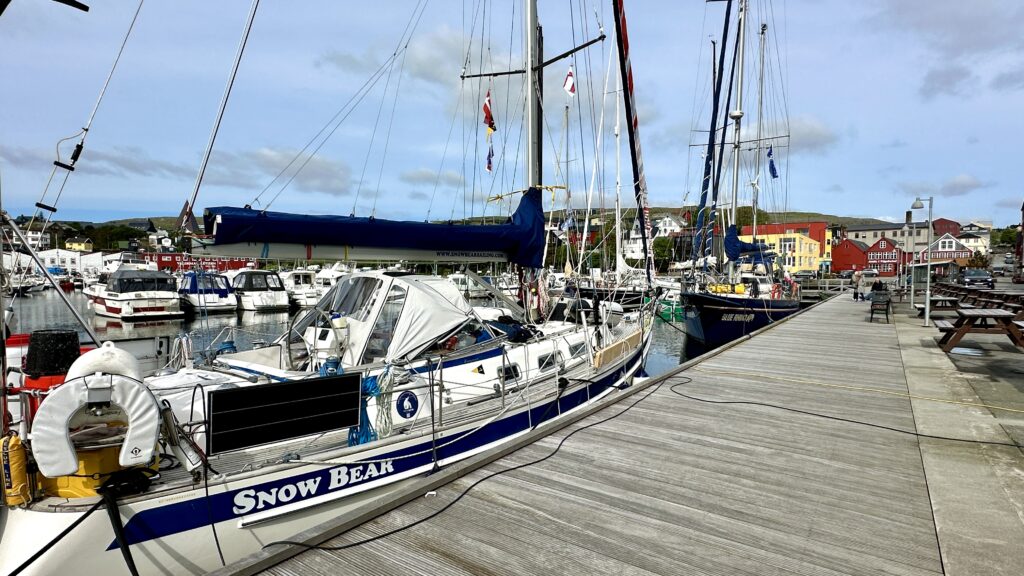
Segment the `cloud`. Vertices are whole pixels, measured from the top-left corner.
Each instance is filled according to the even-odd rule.
[[[845,192],[845,190],[843,186],[839,184],[835,183],[825,188],[824,191],[827,193],[832,193],[841,194]]]
[[[1019,33],[1024,26],[1024,4],[1019,2],[992,0],[977,0],[970,2],[959,0],[931,0],[925,9],[918,3],[901,0],[882,0],[880,9],[868,23],[872,28],[893,30],[920,41],[928,58],[936,64],[927,67],[920,91],[923,97],[930,98],[938,94],[956,95],[965,93],[970,84],[979,82],[978,76],[968,71],[1002,57],[1024,53],[1024,35]],[[1014,71],[997,75],[990,85],[996,89],[1017,89],[1021,87]]]
[[[427,193],[420,191],[412,191],[408,193],[408,198],[415,200],[427,200],[431,197]]]
[[[931,0],[924,9],[920,4],[903,0],[883,0],[880,11],[874,16],[874,23],[917,36],[939,60],[949,60],[990,54],[1024,50],[1024,36],[1019,33],[1024,24],[1024,4],[994,0],[977,0],[970,2],[959,0]]]
[[[979,189],[991,187],[993,183],[985,183],[968,174],[959,174],[940,184],[917,181],[913,182],[897,182],[897,186],[904,194],[921,197],[937,195],[947,197],[963,196]]]
[[[839,140],[838,134],[820,120],[811,116],[804,115],[793,117],[790,121],[789,127],[790,131],[791,152],[795,155],[802,153],[816,155],[824,154],[836,145]]]
[[[888,165],[881,168],[877,171],[879,176],[886,177],[902,172],[905,169],[901,166],[895,165]]]
[[[1009,91],[1024,89],[1024,69],[1018,69],[998,74],[990,83],[990,87],[996,90]]]
[[[239,187],[251,187],[252,177],[233,181],[232,176],[244,171],[255,171],[265,177],[257,179],[262,183],[267,182],[283,170],[284,174],[269,189],[275,191],[291,178],[290,186],[301,192],[325,193],[336,196],[351,195],[353,186],[351,169],[346,163],[319,156],[308,157],[304,155],[290,168],[286,168],[298,151],[285,149],[261,148],[256,150],[238,153],[220,152],[211,162],[211,180],[207,183]]]
[[[76,171],[81,174],[127,177],[131,176],[150,177],[183,178],[194,177],[198,169],[198,163],[194,166],[152,158],[142,149],[135,147],[113,147],[108,149],[94,148],[85,148],[76,166]],[[4,146],[0,145],[0,158],[20,168],[35,169],[48,169],[55,159],[54,153],[48,150]],[[62,150],[62,161],[69,162],[70,150]]]
[[[942,67],[934,68],[926,72],[918,92],[926,99],[930,99],[938,95],[954,96],[967,94],[971,85],[979,79],[966,66],[953,64]]]
[[[1009,209],[1019,209],[1024,201],[1020,198],[1005,198],[998,200],[995,204],[996,208]]]
[[[886,143],[881,145],[881,148],[902,148],[907,146],[908,144],[907,142],[898,138],[896,138]]]
[[[440,173],[430,169],[423,168],[402,172],[399,177],[403,182],[411,184],[424,184],[433,186],[436,182],[439,185],[449,187],[460,187],[464,185],[465,181],[462,175],[454,171],[449,170]]]
[[[980,142],[979,138],[975,136],[971,136],[966,139],[966,143],[970,145],[974,145]]]
[[[194,163],[168,161],[152,158],[142,149],[135,147],[114,147],[105,149],[85,149],[76,167],[76,174],[122,177],[161,178],[171,180],[190,181],[195,178],[199,168],[198,157]],[[214,151],[203,179],[204,185],[249,189],[262,188],[284,169],[296,154],[296,150],[266,148],[241,152]],[[345,163],[316,156],[309,160],[301,171],[295,172],[307,157],[303,156],[270,189],[275,191],[294,174],[291,185],[297,191],[345,195],[351,192],[351,171]],[[0,146],[0,158],[21,168],[46,169],[51,165],[53,158],[46,150]]]

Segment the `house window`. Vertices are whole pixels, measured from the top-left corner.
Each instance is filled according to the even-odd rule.
[[[878,233],[877,231],[873,233],[873,237],[876,238],[878,237]]]
[[[921,234],[922,230],[918,229],[915,232],[915,236],[921,236]]]
[[[884,240],[883,240],[879,243],[879,247],[883,249],[887,248],[887,242]]]

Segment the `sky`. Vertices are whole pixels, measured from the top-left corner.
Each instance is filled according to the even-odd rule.
[[[486,198],[522,188],[522,85],[517,76],[460,81],[459,74],[521,67],[521,3],[502,0],[388,0],[371,9],[356,1],[261,1],[197,201],[197,207],[248,204],[282,211],[345,214],[412,220],[507,214],[515,195],[494,202]],[[1024,4],[1016,0],[864,0],[856,2],[809,0],[750,0],[745,118],[754,120],[758,23],[769,24],[768,132],[788,132],[788,140],[774,140],[782,179],[763,182],[766,207],[901,221],[916,196],[934,196],[935,215],[964,222],[982,218],[1002,227],[1019,221],[1024,189],[1019,176],[1020,154],[1011,137],[1024,131]],[[149,0],[143,7],[88,134],[83,155],[59,196],[61,172],[43,197],[58,141],[76,133],[87,121],[137,7],[135,0],[93,1],[87,14],[47,0],[13,0],[0,19],[0,168],[3,208],[14,215],[31,213],[36,201],[58,205],[57,219],[99,221],[137,216],[176,215],[191,193],[250,7],[250,1]],[[626,4],[642,151],[650,200],[655,207],[695,203],[700,189],[700,149],[692,145],[706,140],[711,39],[719,37],[725,4],[690,0],[628,0]],[[615,75],[605,78],[614,32],[610,2],[540,0],[547,57],[599,36],[602,24],[609,39],[545,70],[545,183],[569,185],[574,206],[583,206],[593,182],[595,207],[613,203],[615,107],[602,97],[614,92]],[[496,117],[494,172],[484,170],[488,146],[480,108],[488,88]],[[571,62],[578,91],[571,99],[560,87]],[[289,163],[311,139],[317,154]],[[65,162],[75,139],[59,146]],[[754,133],[749,121],[740,132],[745,140]],[[569,129],[563,130],[565,107],[569,105]]]

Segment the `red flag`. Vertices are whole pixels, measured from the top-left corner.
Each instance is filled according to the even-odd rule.
[[[576,92],[575,82],[573,73],[571,65],[563,84],[563,88],[570,96],[574,96]]]
[[[496,130],[491,108],[490,90],[488,90],[483,105],[483,110],[484,118],[483,123],[488,127],[488,135]]]

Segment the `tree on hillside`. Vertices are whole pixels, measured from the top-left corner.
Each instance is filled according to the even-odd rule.
[[[662,271],[666,269],[668,264],[672,260],[673,254],[673,243],[671,239],[667,237],[654,238],[653,247],[653,252],[656,265],[658,269]]]
[[[994,231],[992,240],[997,244],[1011,245],[1012,246],[1016,244],[1017,230],[1011,227],[1007,227],[996,234]]]

